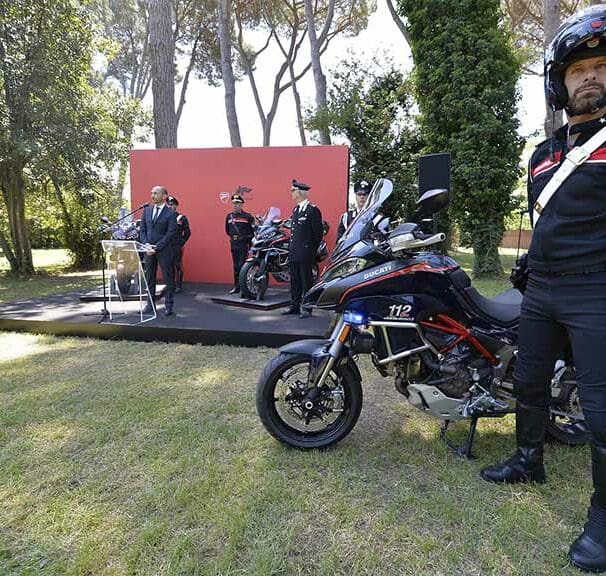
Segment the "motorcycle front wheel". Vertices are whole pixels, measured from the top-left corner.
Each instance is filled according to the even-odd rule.
[[[356,424],[362,408],[363,396],[360,380],[346,364],[336,364],[326,378],[325,384],[320,388],[315,387],[307,388],[310,356],[282,352],[266,365],[257,385],[256,396],[257,411],[262,423],[269,433],[278,440],[291,446],[304,449],[325,448],[334,444],[346,437]]]
[[[261,280],[256,279],[259,273],[260,265],[258,261],[247,261],[242,267],[239,274],[239,281],[241,293],[242,296],[247,299],[262,300],[268,287],[268,276],[266,272]]]

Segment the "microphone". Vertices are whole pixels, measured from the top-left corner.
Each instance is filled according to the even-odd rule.
[[[150,204],[149,203],[145,203],[140,206],[139,206],[138,210],[141,209],[145,209],[143,208],[149,207]]]

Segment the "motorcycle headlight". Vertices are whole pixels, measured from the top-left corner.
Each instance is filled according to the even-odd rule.
[[[369,266],[370,264],[366,259],[360,258],[350,258],[328,270],[323,277],[323,281],[326,282],[336,278],[348,276],[360,271]]]

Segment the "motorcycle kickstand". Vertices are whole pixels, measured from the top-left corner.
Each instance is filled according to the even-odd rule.
[[[479,417],[477,416],[472,416],[469,430],[467,438],[464,444],[460,445],[453,444],[447,436],[448,427],[451,421],[445,420],[440,430],[440,437],[453,452],[456,456],[468,460],[473,460],[476,458],[472,453],[472,448],[477,424]]]

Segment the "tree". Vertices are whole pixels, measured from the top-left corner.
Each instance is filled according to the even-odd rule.
[[[301,47],[308,32],[304,7],[299,0],[238,0],[233,3],[235,46],[238,53],[240,66],[249,81],[263,130],[263,146],[270,145],[271,131],[281,96],[287,90],[292,89],[295,93],[296,85],[312,67],[311,61],[306,62],[303,66],[297,65]],[[318,38],[318,49],[320,56],[326,51],[332,39],[339,34],[356,34],[366,25],[369,12],[374,6],[369,0],[336,0],[334,11],[335,15],[331,20],[332,25],[324,35]],[[256,68],[260,57],[274,41],[283,55],[283,60],[276,71],[271,101],[268,107],[263,104],[255,75]],[[265,39],[254,46],[248,43],[245,34],[251,30],[266,32]],[[327,0],[321,0],[314,4],[314,21],[326,15]],[[299,99],[295,97],[300,128],[302,132],[302,115],[298,103]]]
[[[366,66],[351,56],[330,72],[333,79],[329,92],[327,108],[321,121],[326,121],[332,133],[346,137],[349,141],[352,160],[351,181],[366,179],[371,182],[380,177],[390,178],[394,183],[394,200],[389,207],[391,215],[404,218],[411,213],[417,194],[416,185],[416,160],[424,145],[415,120],[411,81],[391,66],[386,69],[376,61]],[[315,127],[315,116],[309,118],[310,129]]]
[[[328,0],[325,20],[318,38],[316,31],[316,19],[311,0],[303,0],[304,2],[310,48],[312,68],[313,72],[316,91],[316,109],[320,113],[325,110],[327,105],[327,93],[326,78],[322,69],[320,57],[320,47],[330,28],[334,14],[335,0]],[[324,126],[320,125],[319,130],[321,144],[331,144],[330,131]]]
[[[175,47],[173,35],[172,14],[172,8],[170,0],[149,0],[149,36],[153,100],[154,130],[156,148],[177,148],[177,119],[175,111],[174,89],[175,67]]]
[[[407,20],[415,64],[415,83],[422,133],[433,151],[451,151],[453,159],[453,197],[451,212],[461,228],[462,235],[470,237],[474,253],[474,275],[479,276],[493,276],[503,273],[497,249],[502,237],[504,217],[512,207],[511,195],[520,173],[519,164],[522,142],[517,133],[516,105],[518,98],[516,86],[522,67],[514,52],[512,39],[504,26],[498,0],[400,0],[400,7]]]
[[[78,6],[68,0],[46,2],[42,0],[12,0],[8,6],[5,0],[1,5],[0,20],[0,141],[0,186],[8,223],[9,236],[0,233],[0,244],[10,263],[12,272],[19,275],[28,275],[34,272],[28,228],[25,218],[26,171],[36,160],[47,138],[63,126],[56,121],[61,111],[72,107],[83,78],[91,64],[91,34],[84,25]]]
[[[242,147],[235,101],[236,90],[234,74],[232,64],[231,23],[231,0],[219,0],[219,38],[221,58],[221,73],[223,80],[225,95],[225,106],[227,119],[232,147]]]

